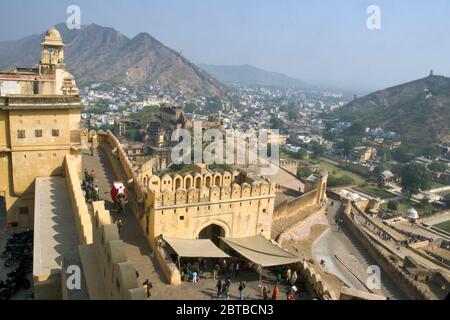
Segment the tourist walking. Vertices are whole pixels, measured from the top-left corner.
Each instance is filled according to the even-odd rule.
[[[95,171],[93,170],[92,169],[89,175],[90,184],[92,185],[94,184],[95,176]]]
[[[225,274],[227,270],[227,262],[225,258],[222,262],[222,270],[223,274]]]
[[[262,289],[263,296],[263,300],[268,300],[268,296],[270,292],[267,287],[268,286],[263,286],[263,291]]]
[[[153,286],[150,280],[148,279],[146,279],[143,284],[143,286],[144,292],[148,300],[149,298],[150,300],[151,294],[151,290]]]
[[[118,230],[120,236],[122,229],[123,225],[123,221],[120,219],[118,219],[116,223]]]
[[[283,273],[279,272],[277,274],[277,282],[280,283],[281,283],[282,278],[282,274]]]
[[[244,300],[244,290],[246,286],[241,280],[238,290],[239,290],[240,300]]]
[[[223,299],[227,299],[228,294],[228,290],[226,284],[224,283],[222,287],[221,298]]]
[[[226,299],[229,299],[229,292],[232,284],[231,277],[227,277],[226,281],[225,282],[226,295]]]
[[[239,262],[236,262],[235,267],[235,277],[238,278],[239,278],[240,265]]]
[[[93,196],[94,202],[100,201],[100,191],[98,186],[96,185],[94,188],[94,194]]]
[[[288,266],[286,273],[286,277],[285,280],[286,278],[286,283],[289,283],[291,279],[291,270]]]
[[[198,274],[195,270],[192,275],[192,282],[195,284],[199,283],[198,282]]]
[[[272,296],[272,300],[278,300],[279,292],[279,287],[278,282],[276,282],[274,288]]]
[[[235,265],[233,261],[229,266],[229,268],[228,272],[230,275],[231,276],[233,275],[234,269],[234,265]]]
[[[293,285],[295,284],[298,278],[297,272],[294,270],[290,279],[290,284]]]
[[[87,196],[87,191],[84,187],[82,188],[83,196],[84,197],[86,202],[88,201]]]
[[[217,277],[219,277],[220,267],[218,263],[216,263],[213,269],[213,280],[216,280]]]
[[[86,167],[84,170],[84,179],[87,183],[89,180],[89,173]]]
[[[219,298],[221,293],[222,293],[223,287],[223,283],[221,279],[219,277],[217,284],[216,283],[217,293],[217,299]]]

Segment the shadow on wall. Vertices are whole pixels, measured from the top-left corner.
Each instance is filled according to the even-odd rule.
[[[59,255],[56,262],[60,265],[62,265],[62,260],[64,256],[70,257],[78,255],[78,232],[75,226],[75,218],[71,213],[64,210],[65,208],[61,206],[61,201],[67,200],[65,202],[71,204],[71,200],[68,194],[64,194],[66,188],[62,188],[57,184],[51,183],[51,201],[53,228],[56,232],[53,238],[57,244],[53,247]]]
[[[6,201],[4,197],[2,196],[0,196],[0,228],[3,229],[5,228],[7,223],[6,208]]]

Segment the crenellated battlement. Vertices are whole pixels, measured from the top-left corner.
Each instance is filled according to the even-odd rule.
[[[234,202],[254,200],[275,197],[275,184],[271,184],[267,182],[254,182],[251,184],[245,182],[241,184],[234,183],[231,185],[226,185],[218,186],[214,185],[210,187],[202,186],[199,188],[190,188],[187,190],[183,188],[179,188],[174,191],[172,187],[163,191],[155,190],[150,190],[150,195],[152,203],[155,208],[186,205],[200,205],[208,203],[227,202]]]

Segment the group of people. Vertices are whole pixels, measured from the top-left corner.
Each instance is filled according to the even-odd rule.
[[[99,187],[95,183],[95,172],[96,171],[92,170],[89,172],[85,167],[84,172],[84,178],[82,182],[82,189],[84,197],[87,202],[93,202],[100,201],[100,191]]]
[[[216,279],[220,274],[230,276],[230,278],[234,276],[236,278],[238,278],[241,270],[241,265],[239,261],[234,261],[228,262],[225,258],[221,263],[221,265],[218,264],[220,263],[216,263],[213,269],[213,279],[216,280]]]
[[[216,282],[215,289],[217,290],[216,295],[217,299],[230,299],[230,291],[233,283],[233,279],[237,279],[239,284],[238,289],[240,300],[245,300],[245,292],[247,284],[239,278],[241,270],[245,266],[240,261],[229,259],[218,260],[213,264],[212,271],[213,278]],[[295,295],[299,293],[298,289],[296,285],[298,281],[298,275],[296,270],[290,266],[286,266],[286,268],[276,273],[276,282],[272,291],[265,285],[260,285],[260,293],[264,300],[278,300],[280,297],[280,284],[286,285],[286,299],[291,300],[295,300]],[[202,273],[211,268],[206,259],[198,259],[198,262],[184,264],[181,268],[185,280],[197,284]]]
[[[336,217],[335,220],[335,222],[338,228],[338,232],[341,232],[342,230],[343,222],[344,222],[342,218]]]
[[[181,268],[182,274],[183,275],[185,276],[185,280],[191,282],[195,284],[200,280],[200,276],[208,267],[208,263],[206,259],[198,258],[199,259],[195,262],[191,261],[186,264],[183,264]]]
[[[262,286],[262,292],[263,300],[274,300],[279,300],[280,292],[279,282],[277,281],[275,284],[272,292],[268,289],[267,285]],[[286,299],[289,300],[295,300],[295,294],[298,290],[296,286],[294,285],[289,285],[286,290]],[[272,297],[269,297],[270,293],[272,293]]]
[[[224,283],[219,276],[219,278],[216,285],[217,293],[217,299],[221,298],[224,299],[229,299],[230,297],[230,290],[232,283],[232,277],[230,273],[229,272],[226,276]],[[240,301],[245,299],[244,292],[246,285],[242,280],[241,282],[240,280],[238,289],[239,293],[239,297]]]

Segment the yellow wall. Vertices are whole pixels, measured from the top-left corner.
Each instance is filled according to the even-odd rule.
[[[34,198],[34,179],[39,176],[51,176],[63,174],[64,170],[63,166],[65,156],[71,154],[76,157],[76,165],[81,173],[81,161],[80,152],[70,148],[80,143],[80,110],[75,109],[71,110],[57,109],[55,110],[0,110],[0,150],[0,177],[0,194],[5,196],[9,222],[17,222],[22,226],[33,226]],[[18,130],[25,130],[25,139],[18,139]],[[28,214],[19,214],[20,208],[28,207]],[[53,138],[52,129],[59,129],[59,136]],[[36,137],[36,130],[42,130],[42,137]]]
[[[147,177],[141,177],[147,190],[147,194],[144,211],[147,221],[144,221],[144,229],[148,231],[149,238],[153,238],[163,234],[167,236],[189,239],[195,239],[203,229],[212,224],[222,227],[226,237],[241,237],[252,236],[260,233],[269,238],[270,236],[275,194],[275,186],[263,181],[254,182],[248,178],[249,183],[236,183],[243,179],[238,172],[206,172],[180,176],[179,174]]]
[[[8,125],[8,113],[5,111],[0,110],[0,148],[9,146],[9,142]]]
[[[72,204],[75,214],[75,219],[77,226],[78,235],[81,243],[86,244],[91,244],[93,240],[92,229],[92,218],[90,214],[84,197],[81,188],[81,183],[78,174],[78,163],[75,156],[67,156],[65,162],[65,171],[66,179],[71,198]]]
[[[9,116],[9,121],[12,155],[13,177],[13,191],[18,197],[33,185],[35,177],[40,176],[46,176],[59,175],[63,172],[62,167],[65,155],[70,154],[70,130],[69,111],[65,110],[34,110],[30,111],[10,111]],[[17,130],[25,130],[26,139],[19,139],[17,135]],[[52,137],[52,129],[59,129],[59,137]],[[42,130],[42,137],[35,137],[35,130]]]

